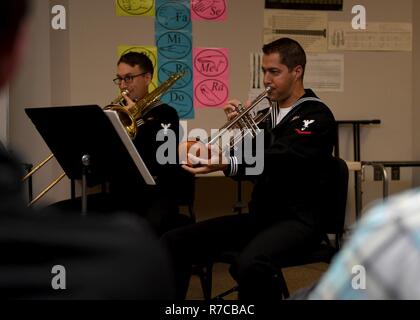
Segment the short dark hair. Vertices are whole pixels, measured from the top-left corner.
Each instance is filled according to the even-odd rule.
[[[124,63],[134,67],[137,65],[145,72],[149,73],[153,75],[154,70],[152,61],[150,59],[146,54],[132,51],[122,55],[118,61],[117,65],[121,64],[119,63]]]
[[[0,41],[2,49],[0,51],[3,52],[10,49],[12,45],[15,40],[20,25],[26,16],[29,10],[29,0],[6,0],[0,1]]]
[[[262,49],[264,54],[278,53],[281,59],[280,63],[286,65],[290,71],[300,64],[303,70],[302,79],[305,72],[306,62],[306,55],[304,50],[300,44],[296,41],[292,39],[288,38],[281,38],[269,43],[264,45]]]

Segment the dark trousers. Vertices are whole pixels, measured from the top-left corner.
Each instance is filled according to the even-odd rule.
[[[192,265],[202,265],[211,262],[217,262],[218,258],[222,252],[231,251],[238,251],[238,257],[229,270],[239,285],[239,296],[241,300],[264,300],[281,299],[281,288],[277,277],[280,266],[286,264],[288,260],[303,255],[309,250],[320,243],[321,237],[315,229],[297,220],[288,220],[273,222],[269,224],[260,221],[250,214],[220,217],[170,231],[163,235],[162,242],[168,248],[175,272],[177,299],[185,299],[191,274]]]

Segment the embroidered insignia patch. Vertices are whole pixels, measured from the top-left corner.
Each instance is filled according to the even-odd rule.
[[[161,125],[164,130],[164,132],[165,136],[168,132],[168,130],[171,126],[170,122],[169,124],[165,124],[161,123]]]
[[[303,126],[301,130],[302,131],[306,131],[304,130],[308,129],[309,125],[315,122],[315,120],[303,120]]]
[[[310,131],[308,131],[309,126],[315,122],[315,120],[303,120],[303,125],[301,129],[296,128],[295,131],[300,135],[310,135],[313,133]]]

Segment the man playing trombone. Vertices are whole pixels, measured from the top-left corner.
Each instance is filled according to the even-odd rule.
[[[109,193],[101,193],[88,196],[88,210],[110,213],[121,210],[137,213],[149,221],[158,234],[177,225],[190,222],[183,215],[179,215],[177,199],[179,193],[194,183],[194,177],[181,169],[176,158],[170,163],[162,164],[157,161],[157,151],[164,142],[158,140],[157,136],[160,131],[170,130],[176,138],[172,140],[177,145],[172,149],[177,150],[179,138],[179,118],[175,109],[157,99],[152,99],[143,110],[139,110],[135,117],[134,128],[127,130],[132,139],[135,146],[155,180],[157,186],[147,186],[141,176],[133,174],[125,164],[117,163],[120,173],[118,177],[114,177],[109,183]],[[137,110],[140,103],[149,98],[149,87],[152,82],[154,70],[153,63],[146,54],[137,52],[129,52],[122,55],[117,62],[117,73],[113,81],[119,88],[121,96],[104,109],[132,110]],[[80,198],[75,201],[67,200],[54,204],[54,206],[66,210],[70,209],[75,210],[80,208]]]
[[[175,183],[180,183],[180,180],[193,183],[193,177],[182,172],[176,160],[172,163],[160,164],[156,158],[157,151],[162,144],[157,138],[158,132],[167,129],[176,135],[176,144],[179,140],[179,116],[174,108],[158,100],[145,109],[137,122],[137,133],[133,140],[134,144],[149,170],[156,180],[157,187],[150,187],[144,184],[143,180],[133,176],[130,172],[126,172],[110,183],[110,192],[116,205],[119,206],[123,205],[128,210],[139,213],[147,218],[159,233],[168,228],[175,222],[178,209],[176,195],[177,190],[182,187]],[[117,64],[117,75],[113,81],[118,86],[124,97],[123,104],[127,109],[146,97],[149,92],[149,87],[152,81],[154,70],[152,62],[144,53],[129,52],[121,56]]]
[[[281,298],[277,264],[281,265],[290,257],[302,254],[308,249],[319,244],[322,237],[319,225],[322,201],[319,195],[321,176],[327,172],[328,162],[331,158],[336,135],[335,119],[331,111],[315,94],[312,90],[305,90],[303,83],[306,61],[306,54],[298,42],[288,38],[282,38],[263,46],[262,68],[267,95],[271,103],[271,109],[266,119],[260,123],[260,128],[264,130],[264,168],[262,173],[256,177],[248,214],[219,217],[168,232],[161,239],[169,249],[172,258],[176,276],[177,298],[184,299],[187,291],[192,265],[215,261],[223,251],[236,251],[239,255],[230,270],[232,275],[239,284],[239,298],[247,300],[268,300]],[[188,155],[195,165],[184,165],[184,169],[194,174],[211,172],[221,170],[228,176],[245,176],[246,165],[240,163],[238,158],[213,152],[210,160]],[[230,122],[242,111],[238,101],[232,99],[224,109]]]

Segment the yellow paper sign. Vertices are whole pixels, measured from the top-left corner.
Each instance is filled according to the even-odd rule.
[[[116,8],[116,12],[117,16],[155,16],[155,0],[116,0],[115,2]]]

